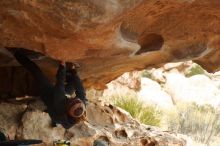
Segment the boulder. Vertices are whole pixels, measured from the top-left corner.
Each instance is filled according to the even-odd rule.
[[[147,67],[156,67],[168,62],[175,62],[185,60],[193,60],[201,65],[211,72],[219,69],[219,65],[220,27],[220,0],[147,0],[87,0],[79,1],[49,0],[45,1],[11,0],[9,1],[0,1],[0,44],[1,48],[23,48],[42,53],[47,58],[36,60],[41,66],[42,70],[47,73],[47,76],[54,80],[55,71],[57,67],[57,60],[77,62],[81,65],[80,75],[83,80],[86,87],[94,87],[98,89],[105,89],[105,84],[116,78],[125,72],[135,70],[140,70]],[[1,80],[8,75],[10,80],[19,69],[14,68],[11,71],[11,67],[16,65],[11,55],[3,49],[0,49],[0,65],[1,67],[0,72],[2,73]],[[25,80],[28,76],[20,75],[12,80]],[[30,93],[33,88],[28,88]],[[15,92],[15,95],[23,95]],[[12,85],[16,85],[13,81]]]
[[[183,146],[188,145],[190,141],[186,136],[179,134],[167,131],[163,131],[158,128],[141,124],[135,120],[125,111],[110,104],[104,104],[101,102],[93,102],[91,101],[88,106],[87,111],[87,120],[81,122],[66,130],[60,125],[56,127],[51,127],[51,120],[48,114],[42,111],[41,109],[33,108],[32,104],[37,104],[33,102],[29,103],[27,108],[25,108],[25,112],[22,107],[27,107],[25,103],[19,106],[8,103],[2,103],[0,107],[1,112],[2,110],[13,111],[10,109],[17,109],[16,112],[5,112],[5,114],[1,115],[1,123],[10,123],[8,124],[0,125],[8,134],[11,132],[12,127],[17,130],[14,130],[14,135],[11,135],[10,139],[42,139],[44,143],[41,145],[51,145],[54,141],[59,140],[69,140],[72,146],[109,146],[107,145],[116,146],[131,146],[135,145],[140,146],[162,146],[166,145],[173,146]],[[13,120],[17,117],[20,117],[15,120]],[[12,118],[7,118],[10,116]]]
[[[195,75],[188,78],[180,74],[171,73],[166,75],[167,80],[165,85],[165,89],[168,94],[173,97],[174,103],[189,102],[194,102],[199,105],[204,105],[209,104],[213,106],[214,107],[218,107],[220,104],[220,93],[219,89],[212,80],[208,77],[204,75]]]
[[[172,97],[165,91],[164,90],[159,83],[148,78],[141,78],[141,89],[138,93],[138,98],[146,104],[153,104],[163,109],[173,109],[174,107],[173,100],[172,102]]]
[[[19,126],[23,113],[25,110],[27,106],[25,105],[20,105],[7,103],[1,102],[0,105],[0,123],[0,130],[6,133],[11,138],[15,138],[15,136]]]

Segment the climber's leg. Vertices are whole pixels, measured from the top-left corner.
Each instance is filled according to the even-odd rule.
[[[18,50],[18,51],[15,52],[14,55],[18,62],[22,65],[29,71],[30,71],[32,75],[33,75],[36,80],[37,84],[38,83],[40,95],[42,99],[45,103],[47,106],[51,101],[51,96],[48,95],[50,95],[52,90],[53,90],[53,86],[49,81],[43,74],[38,66],[27,57]]]

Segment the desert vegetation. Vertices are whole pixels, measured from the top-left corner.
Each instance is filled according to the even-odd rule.
[[[207,73],[206,72],[200,65],[196,64],[190,67],[190,68],[186,70],[185,75],[186,77],[190,77],[196,75],[203,74]]]
[[[165,109],[160,107],[153,104],[142,101],[138,95],[134,94],[134,90],[132,93],[123,90],[123,92],[118,92],[110,98],[113,103],[117,106],[120,107],[130,113],[132,117],[133,117],[142,123],[148,125],[157,126],[165,130],[172,131],[186,135],[190,137],[196,143],[195,145],[215,146],[219,145],[220,129],[220,112],[219,108],[208,104],[201,104],[194,102],[182,101],[178,101],[173,103],[173,108]],[[199,65],[194,63],[193,65],[174,68],[176,73],[178,72],[187,78],[187,79],[197,75],[203,75],[211,80],[212,78],[212,74],[210,74]],[[166,81],[166,76],[164,81],[160,81],[154,73],[155,68],[154,70],[144,70],[141,74],[141,78],[148,78],[157,82],[161,86],[161,90],[166,91],[165,87]],[[162,74],[166,75],[167,71],[162,70]],[[169,68],[167,72],[172,71]],[[206,98],[211,100],[212,97]],[[147,86],[150,84],[148,82]],[[150,96],[149,94],[146,96]],[[186,99],[189,97],[185,97]]]
[[[176,105],[176,110],[167,112],[164,116],[166,116],[166,121],[168,128],[168,130],[175,131],[179,133],[185,134],[189,136],[195,141],[197,142],[206,144],[207,146],[211,145],[213,141],[215,141],[216,138],[220,136],[220,111],[217,110],[219,109],[216,109],[209,105],[198,105],[195,103],[184,103]]]
[[[154,126],[160,126],[161,118],[160,120],[161,115],[161,111],[154,106],[150,105],[147,105],[142,102],[136,97],[130,96],[129,95],[124,97],[123,96],[119,97],[113,97],[113,101],[115,105],[125,110],[130,113],[132,117],[140,121],[141,123]]]

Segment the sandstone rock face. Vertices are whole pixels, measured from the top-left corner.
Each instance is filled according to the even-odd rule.
[[[44,145],[50,145],[54,140],[61,139],[65,139],[70,141],[72,146],[91,146],[95,145],[102,144],[113,146],[165,146],[163,145],[172,146],[181,146],[190,145],[190,141],[186,141],[186,137],[182,135],[170,132],[166,132],[162,131],[157,128],[145,125],[139,124],[136,120],[132,119],[130,115],[121,109],[120,109],[108,104],[104,104],[100,102],[90,102],[87,111],[88,118],[87,121],[79,123],[72,127],[68,130],[63,129],[59,124],[57,127],[51,127],[51,121],[47,113],[44,112],[40,109],[33,108],[32,104],[37,104],[32,102],[25,111],[19,109],[23,106],[27,107],[24,105],[17,106],[7,103],[2,103],[0,107],[0,111],[6,110],[11,111],[11,107],[18,110],[15,112],[11,112],[0,116],[1,123],[5,123],[10,122],[10,125],[14,125],[14,131],[13,135],[10,135],[11,140],[15,138],[20,139],[41,139],[44,141]],[[11,133],[11,128],[6,126],[7,124],[1,125],[0,127],[4,129],[7,133]],[[6,118],[10,116],[14,118],[12,119]],[[22,116],[17,117],[22,113]]]
[[[219,69],[220,25],[220,0],[110,0],[75,0],[77,1],[51,0],[44,1],[36,0],[33,1],[23,0],[0,1],[0,47],[20,47],[42,53],[51,59],[43,60],[42,67],[53,79],[54,71],[56,68],[56,61],[50,60],[53,59],[80,63],[81,67],[80,74],[84,82],[87,87],[105,88],[105,84],[127,71],[160,65],[169,62],[173,62],[191,59],[202,65],[207,69],[211,71]],[[12,66],[13,59],[4,51],[0,51],[1,61],[1,66]]]
[[[210,105],[213,107],[218,108],[220,105],[220,88],[219,84],[220,80],[219,75],[219,71],[213,74],[205,71],[202,73],[191,69],[197,67],[198,69],[198,65],[190,61],[187,62],[175,63],[169,63],[160,68],[156,69],[154,68],[148,71],[150,75],[150,79],[145,77],[141,78],[141,89],[138,93],[139,98],[147,103],[152,103],[156,105],[165,109],[172,109],[173,105],[178,105],[184,103],[195,103],[198,105]],[[187,76],[189,72],[194,72],[194,75],[190,76]]]
[[[2,130],[7,130],[7,134],[11,137],[15,137],[17,128],[19,126],[19,122],[21,119],[21,117],[26,108],[26,105],[17,105],[5,103],[0,103],[0,120],[1,118],[0,126],[1,130],[4,129]]]
[[[107,97],[107,98],[115,96],[127,96],[129,93],[132,96],[133,93],[135,96],[136,91],[139,91],[141,88],[141,72],[139,71],[134,71],[132,72],[127,72],[125,73],[121,76],[107,84],[107,89],[103,90],[102,98],[105,97],[103,98]]]

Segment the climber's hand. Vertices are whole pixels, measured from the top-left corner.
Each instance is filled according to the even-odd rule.
[[[84,103],[85,107],[86,108],[88,104],[89,103],[87,98],[86,98],[81,101]]]
[[[64,66],[66,65],[65,61],[60,61],[60,63],[63,67]]]
[[[66,64],[67,70],[78,70],[80,67],[81,66],[77,63],[67,62],[64,64]]]

